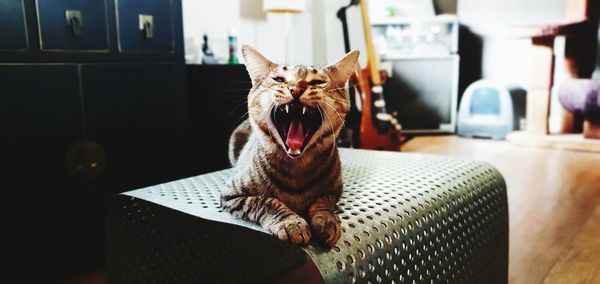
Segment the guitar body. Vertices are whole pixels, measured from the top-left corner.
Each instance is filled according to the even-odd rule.
[[[378,61],[372,38],[368,9],[368,5],[367,0],[360,0],[360,5],[361,15],[366,44],[368,63],[366,69],[361,69],[357,67],[356,74],[361,97],[362,111],[359,138],[359,144],[360,148],[396,151],[400,151],[401,141],[401,127],[396,118],[387,113],[383,91],[383,79],[387,76],[382,76],[381,72],[378,67]]]
[[[376,128],[373,113],[373,99],[371,91],[372,86],[367,79],[370,71],[367,69],[360,69],[358,76],[358,84],[357,86],[360,92],[362,110],[360,123],[359,140],[359,147],[365,149],[396,151],[400,151],[401,143],[401,135],[399,130],[395,125],[391,126],[386,130],[382,131]]]

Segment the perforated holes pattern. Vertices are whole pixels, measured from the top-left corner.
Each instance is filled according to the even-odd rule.
[[[168,208],[137,198],[120,195],[114,198],[109,212],[108,233],[108,271],[109,283],[234,283],[263,282],[281,273],[304,263],[306,258],[305,254],[299,247],[283,242],[278,241],[266,234],[223,223],[210,221],[187,214],[182,214]]]
[[[311,246],[306,249],[328,283],[507,283],[508,233],[507,200],[504,181],[501,175],[488,164],[458,159],[424,155],[391,154],[382,152],[342,151],[343,162],[344,192],[339,203],[342,226],[342,238],[331,251],[324,251],[318,247]]]
[[[328,283],[507,283],[508,233],[508,223],[505,184],[500,174],[491,166],[485,163],[428,155],[340,149],[344,180],[344,192],[339,202],[339,215],[342,221],[342,238],[335,247],[326,251],[316,245],[303,248],[313,260]],[[226,187],[230,176],[230,169],[124,193],[206,219],[235,224],[262,231],[260,227],[231,217],[220,209],[219,192]],[[207,249],[202,254],[206,259],[222,253],[213,244],[228,240],[222,236],[230,235],[229,226],[224,226],[220,231],[199,233],[209,245],[197,245]],[[255,232],[241,231],[232,245],[240,248],[257,246],[244,240],[247,235]],[[225,272],[231,264],[226,261],[222,263],[214,262],[205,268]],[[272,251],[271,257],[263,260],[257,255],[256,261],[269,261],[277,258],[279,263],[286,263]],[[156,231],[152,226],[138,227],[142,235],[145,230]],[[119,230],[128,230],[134,224],[124,224]],[[184,234],[179,226],[172,225],[172,229]],[[136,265],[132,264],[127,268],[135,270]],[[263,275],[259,268],[254,275]],[[225,280],[232,276],[223,275]]]

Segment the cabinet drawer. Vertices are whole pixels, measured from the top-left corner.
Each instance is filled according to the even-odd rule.
[[[105,1],[101,0],[90,1],[70,0],[36,0],[36,4],[38,19],[40,42],[40,46],[41,50],[60,51],[108,51],[107,14]]]
[[[28,45],[23,0],[0,0],[0,50],[7,49],[27,49]]]
[[[150,0],[146,1],[130,0],[115,0],[116,11],[117,15],[118,43],[120,52],[172,52],[174,48],[173,34],[172,29],[172,0]]]

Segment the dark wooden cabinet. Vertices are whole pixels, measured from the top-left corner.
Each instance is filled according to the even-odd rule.
[[[0,7],[0,30],[0,50],[19,50],[27,49],[27,26],[25,20],[25,9],[22,1],[4,1]]]
[[[37,21],[39,32],[39,40],[41,49],[47,51],[85,51],[108,52],[109,47],[107,9],[105,1],[55,0],[36,0]]]
[[[6,277],[20,282],[49,283],[104,266],[104,223],[107,200],[115,193],[186,177],[195,172],[185,154],[190,144],[186,139],[189,116],[185,66],[183,54],[183,36],[180,0],[147,0],[143,1],[113,0],[80,1],[76,0],[0,0],[0,159],[5,206],[1,211],[8,221],[4,223],[10,245],[5,255],[14,266]]]
[[[84,93],[86,121],[88,128],[88,133],[91,138],[113,137],[122,140],[136,139],[138,137],[152,137],[158,132],[169,137],[175,137],[185,118],[182,112],[183,106],[178,100],[178,86],[172,84],[180,74],[175,70],[181,67],[173,64],[120,64],[116,65],[92,64],[81,65],[82,91]]]
[[[25,18],[24,2],[17,0],[12,1],[2,1],[0,5],[0,50],[23,50],[28,48],[27,28]]]
[[[197,169],[203,172],[219,170],[230,167],[228,156],[228,144],[230,136],[237,126],[247,118],[247,96],[251,86],[251,81],[244,65],[187,65],[190,114],[189,139],[193,145],[190,149],[190,154],[193,158],[191,168]]]
[[[4,137],[13,141],[37,139],[71,141],[82,138],[82,117],[78,83],[78,69],[76,64],[6,64],[0,63],[0,128]]]
[[[117,19],[119,50],[123,52],[173,52],[174,44],[172,33],[172,4],[172,0],[152,1],[124,0],[116,0],[117,6]]]
[[[130,188],[151,185],[179,176],[183,177],[190,174],[186,169],[185,142],[185,127],[188,117],[185,96],[181,96],[183,90],[181,85],[171,84],[185,76],[181,71],[181,66],[174,64],[152,63],[154,64],[122,64],[116,65],[90,64],[81,66],[82,90],[84,94],[87,131],[89,139],[96,141],[104,147],[107,154],[106,177],[112,180],[110,190],[116,193]]]

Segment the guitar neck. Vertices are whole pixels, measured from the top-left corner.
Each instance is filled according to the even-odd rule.
[[[367,0],[360,0],[360,4],[362,23],[364,32],[367,54],[368,62],[367,67],[369,71],[373,85],[380,86],[382,82],[379,71],[378,64],[378,60],[377,56],[373,42],[372,34],[372,30],[369,17],[368,6]]]

